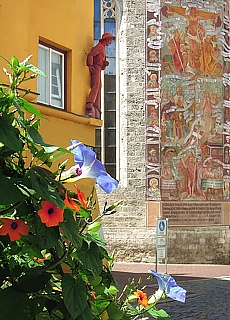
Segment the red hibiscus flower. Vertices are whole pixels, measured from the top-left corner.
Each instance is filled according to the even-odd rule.
[[[145,308],[147,307],[148,303],[148,301],[147,294],[140,290],[136,290],[138,291],[134,293],[138,299],[138,302]]]
[[[59,208],[54,204],[48,201],[41,201],[42,210],[41,208],[38,212],[38,214],[43,224],[44,223],[45,223],[47,227],[57,226],[59,222],[63,222],[64,218],[64,210]]]
[[[72,209],[76,212],[79,212],[80,211],[80,207],[74,200],[69,197],[68,196],[66,191],[66,193],[64,202],[65,206],[66,206],[71,209]]]
[[[28,225],[23,221],[19,219],[14,219],[2,218],[0,219],[3,224],[3,225],[0,226],[0,235],[5,236],[7,233],[9,236],[11,241],[19,240],[20,239],[20,235],[28,235],[29,229],[30,229]]]
[[[76,186],[78,185],[74,185],[75,189],[76,188],[77,192],[77,196],[76,197],[77,199],[81,204],[85,209],[87,206],[87,201],[86,201],[84,193],[80,191],[80,189]]]

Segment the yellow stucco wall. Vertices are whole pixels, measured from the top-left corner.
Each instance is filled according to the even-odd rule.
[[[21,61],[32,54],[31,64],[38,65],[38,48],[39,40],[43,40],[48,44],[52,45],[67,52],[67,110],[65,111],[47,106],[42,106],[36,103],[36,96],[32,97],[32,101],[41,112],[45,115],[47,119],[42,119],[40,132],[46,143],[50,143],[62,147],[67,147],[70,143],[70,139],[77,139],[88,145],[94,145],[95,141],[95,126],[101,126],[101,121],[84,117],[84,107],[90,86],[90,80],[88,68],[86,66],[86,56],[93,45],[93,0],[19,0],[0,0],[0,23],[1,35],[0,54],[9,60],[13,54]],[[37,92],[37,79],[25,83],[24,88]],[[4,60],[0,58],[0,80],[7,84],[8,80],[1,68],[7,64]],[[86,186],[86,181],[81,181],[79,185]],[[70,159],[70,165],[74,162]]]
[[[94,137],[95,126],[101,126],[101,121],[87,121],[83,118],[75,115],[83,115],[84,111],[84,106],[89,90],[89,73],[86,64],[86,53],[93,47],[93,0],[54,0],[41,0],[37,1],[25,0],[18,1],[0,0],[0,19],[1,37],[0,54],[9,60],[13,54],[21,61],[31,54],[33,54],[31,61],[36,67],[38,63],[38,44],[40,39],[59,48],[67,51],[67,111],[57,111],[49,107],[43,107],[37,106],[45,115],[49,115],[49,122],[46,121],[42,123],[41,132],[47,142],[52,143],[61,142],[63,146],[69,145],[69,139],[80,139],[85,143],[89,145],[94,145],[95,135]],[[26,81],[26,88],[36,92],[37,90],[37,80]],[[7,82],[7,78],[2,71],[2,66],[6,65],[4,60],[0,59],[0,78],[2,82]]]

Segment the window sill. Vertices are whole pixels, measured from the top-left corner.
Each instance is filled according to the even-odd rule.
[[[76,114],[65,111],[51,107],[45,106],[38,104],[36,105],[40,112],[45,116],[49,116],[74,122],[80,124],[92,126],[97,127],[101,127],[103,122],[102,123],[102,120],[91,118]]]

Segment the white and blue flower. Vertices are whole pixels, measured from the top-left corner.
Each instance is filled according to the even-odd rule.
[[[96,157],[96,153],[92,150],[84,145],[80,143],[76,140],[71,140],[71,146],[67,148],[74,154],[74,160],[76,165],[65,171],[61,173],[58,177],[59,181],[71,182],[75,182],[80,179],[85,178],[91,178],[108,194],[117,189],[118,185],[118,181],[111,177],[106,171],[104,166]]]
[[[156,278],[158,283],[160,292],[164,292],[167,296],[174,300],[180,301],[181,302],[185,302],[186,296],[186,290],[179,286],[177,284],[174,278],[169,275],[165,274],[160,274],[153,270],[149,270]]]

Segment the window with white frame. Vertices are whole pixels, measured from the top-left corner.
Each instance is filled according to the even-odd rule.
[[[38,75],[38,94],[39,92],[38,102],[59,108],[64,109],[64,53],[58,51],[50,47],[46,46],[42,44],[39,44],[38,51],[38,68],[43,71],[46,75],[46,77]]]

